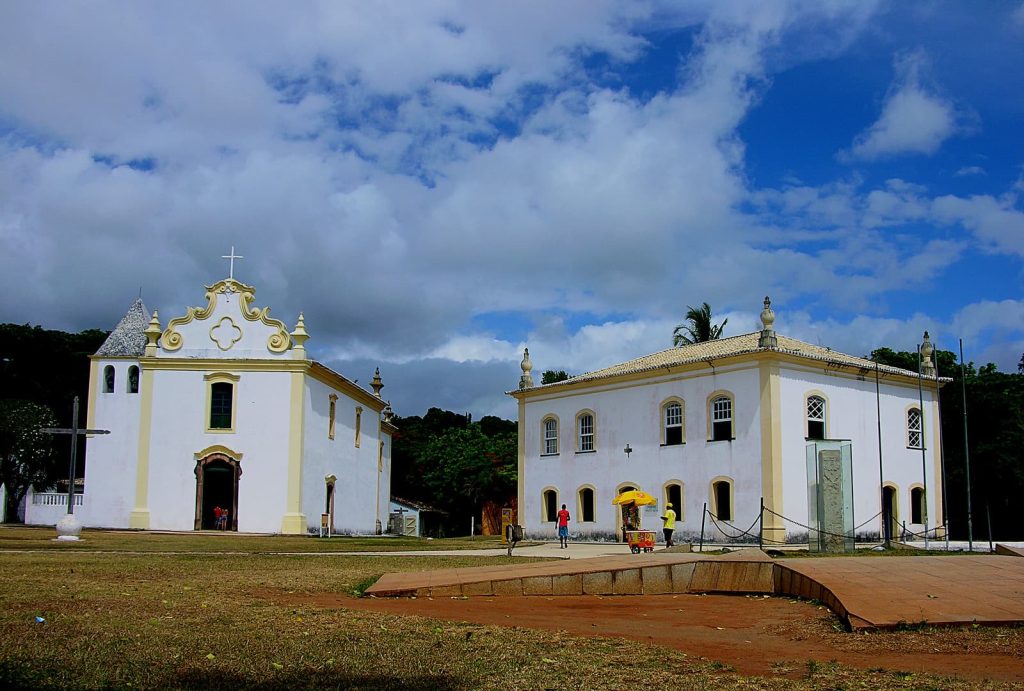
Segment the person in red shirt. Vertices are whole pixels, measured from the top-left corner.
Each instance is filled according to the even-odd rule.
[[[567,548],[567,543],[569,535],[568,526],[570,515],[566,508],[566,504],[562,504],[561,510],[557,513],[558,529],[558,534],[560,541],[560,548]]]

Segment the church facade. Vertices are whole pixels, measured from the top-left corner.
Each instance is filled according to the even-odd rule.
[[[671,502],[677,515],[676,536],[695,540],[703,528],[706,538],[758,541],[762,501],[765,544],[883,534],[883,515],[888,516],[894,538],[903,530],[942,535],[942,477],[937,392],[947,380],[936,377],[927,336],[922,346],[923,376],[782,336],[774,332],[774,313],[766,297],[762,331],[670,349],[556,383],[534,385],[528,349],[523,360],[520,387],[511,393],[519,406],[519,521],[533,537],[554,536],[557,509],[565,503],[572,515],[571,533],[584,538],[620,537],[624,518],[612,501],[620,492],[638,488],[657,498],[658,504],[640,509],[643,528],[658,529],[665,504]]]
[[[372,379],[372,393],[306,355],[305,343],[309,337],[301,313],[293,330],[254,304],[255,289],[230,277],[206,288],[205,303],[161,324],[158,313],[150,315],[138,299],[91,361],[88,427],[111,431],[88,439],[84,496],[76,514],[85,526],[163,530],[198,530],[218,528],[217,516],[224,512],[223,529],[262,533],[304,534],[319,530],[324,520],[334,533],[379,533],[389,514],[392,424],[390,406],[381,398],[379,370]]]

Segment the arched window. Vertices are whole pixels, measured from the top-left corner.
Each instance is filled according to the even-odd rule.
[[[684,493],[682,484],[677,482],[670,482],[664,486],[665,504],[671,504],[676,516],[676,520],[681,523],[684,519],[684,506],[683,501]]]
[[[926,515],[925,498],[925,493],[923,487],[912,487],[910,494],[911,518],[911,523],[920,525],[924,523],[924,516]]]
[[[732,482],[726,479],[717,480],[712,483],[712,497],[713,513],[718,520],[729,521],[733,520],[732,493]]]
[[[907,410],[907,446],[911,448],[921,448],[923,440],[922,416],[919,408],[914,407]]]
[[[336,428],[336,403],[338,398],[337,394],[333,393],[329,395],[329,414],[328,433],[328,437],[331,441],[335,438]]]
[[[594,489],[590,487],[582,487],[578,493],[578,508],[577,512],[580,522],[596,522],[595,511]]]
[[[558,503],[558,497],[557,490],[550,488],[542,491],[542,522],[553,522],[557,519]]]
[[[679,445],[683,443],[685,439],[684,428],[684,412],[683,403],[678,400],[671,400],[664,404],[662,408],[663,430],[663,441],[664,445]]]
[[[582,412],[577,417],[577,452],[592,452],[596,450],[595,437],[595,430],[594,415],[590,412]]]
[[[115,371],[113,365],[107,365],[104,369],[104,378],[103,393],[114,393],[115,387]]]
[[[817,395],[813,395],[808,397],[806,401],[807,431],[806,435],[807,439],[818,440],[825,440],[825,399]]]
[[[139,370],[138,366],[132,365],[128,369],[127,393],[133,394],[137,394],[139,390]]]
[[[558,444],[558,438],[559,434],[557,417],[548,417],[543,420],[542,426],[543,436],[543,455],[555,455],[559,453]]]
[[[733,400],[727,395],[719,395],[711,399],[709,405],[711,425],[711,432],[710,441],[716,441],[729,440],[733,439]]]

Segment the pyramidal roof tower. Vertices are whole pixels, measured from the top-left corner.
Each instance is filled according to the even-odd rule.
[[[140,297],[129,307],[129,309],[95,354],[99,356],[130,357],[140,357],[144,354],[145,346],[147,341],[145,331],[151,316]]]

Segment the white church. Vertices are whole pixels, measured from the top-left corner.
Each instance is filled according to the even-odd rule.
[[[621,492],[636,488],[656,497],[658,504],[641,509],[642,528],[659,530],[665,503],[672,503],[677,514],[676,539],[697,539],[703,525],[706,538],[757,540],[762,502],[765,543],[821,541],[883,535],[882,515],[889,515],[894,539],[904,530],[943,535],[941,450],[937,390],[950,380],[936,376],[927,332],[922,347],[922,375],[778,335],[774,330],[775,315],[766,297],[759,332],[673,348],[547,385],[534,384],[529,351],[525,352],[519,389],[508,393],[519,401],[518,518],[529,537],[555,536],[556,511],[565,503],[572,516],[571,534],[583,538],[621,538],[622,512],[611,502]]]
[[[378,371],[371,380],[372,393],[308,356],[304,345],[309,337],[301,313],[293,329],[271,316],[269,308],[254,306],[255,289],[230,277],[207,287],[204,306],[191,307],[162,325],[157,313],[148,314],[141,300],[136,301],[91,360],[87,427],[111,431],[88,439],[84,492],[75,513],[84,526],[160,530],[203,530],[216,528],[215,508],[227,511],[224,529],[260,533],[304,534],[320,530],[323,521],[332,532],[372,534],[386,526],[389,508],[392,434],[391,408],[379,395],[383,385]],[[26,504],[26,523],[54,523],[55,507],[30,496]],[[65,511],[66,499],[55,509]]]

